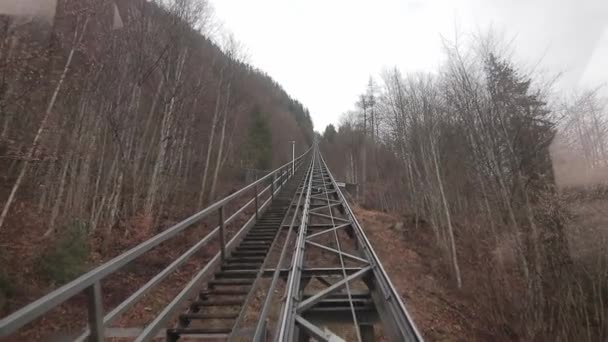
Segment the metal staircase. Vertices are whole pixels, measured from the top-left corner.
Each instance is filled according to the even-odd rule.
[[[275,198],[269,208],[258,220],[231,254],[223,262],[220,269],[215,273],[214,277],[200,293],[195,301],[190,304],[188,312],[180,315],[177,327],[167,330],[167,341],[176,341],[181,337],[195,337],[199,339],[224,339],[230,336],[243,313],[247,303],[255,289],[256,282],[262,277],[269,252],[274,243],[283,224],[284,219],[288,216],[290,205],[304,173],[300,171]]]

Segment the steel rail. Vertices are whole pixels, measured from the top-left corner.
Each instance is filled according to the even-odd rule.
[[[314,176],[316,164],[315,154],[318,148],[316,142],[314,142],[311,166],[311,176],[307,186],[304,205],[293,257],[292,255],[291,271],[288,277],[286,288],[287,289],[280,315],[280,323],[277,333],[275,337],[275,341],[293,341],[293,326],[295,322],[296,312],[296,308],[294,302],[298,294],[301,280],[302,264],[305,248],[307,225],[309,218],[309,210],[311,199],[311,191],[314,180]]]
[[[347,294],[353,321],[354,329],[356,333],[357,339],[360,342],[362,341],[361,333],[359,329],[358,321],[352,299],[352,296],[349,283],[349,279],[355,275],[348,277],[345,268],[345,264],[340,241],[337,231],[333,228],[333,233],[335,238],[336,246],[339,253],[338,254],[343,275],[343,279]],[[332,208],[332,204],[330,203],[329,198],[327,184],[325,180],[325,175],[323,172],[323,168],[327,171],[327,166],[324,164],[321,165],[323,166],[321,174],[323,183],[324,193],[326,198],[328,210],[331,217],[331,221],[334,228],[336,227]],[[313,303],[313,298],[308,300]],[[335,183],[331,185],[336,186]]]
[[[226,220],[220,223],[220,229],[214,229],[202,239],[208,242],[217,235],[223,235],[223,225],[232,220],[254,202],[257,204],[258,198],[270,188],[270,197],[263,204],[268,204],[282,185],[275,190],[276,181],[283,184],[293,175],[295,170],[291,170],[293,163],[289,162],[276,169],[265,176],[234,193],[212,204],[206,208],[140,244],[57,289],[0,320],[0,337],[5,337],[17,331],[22,327],[62,304],[71,298],[86,290],[89,296],[89,325],[94,333],[93,339],[99,341],[103,340],[103,332],[106,322],[110,322],[130,307],[146,292],[157,284],[195,252],[192,248],[187,251],[164,270],[124,301],[116,308],[104,317],[101,305],[101,281],[160,244],[174,237],[181,232],[219,210],[223,212],[224,207],[230,202],[251,190],[256,189],[255,198],[249,201]],[[298,169],[303,159],[312,149],[312,147],[295,159]],[[257,187],[272,178],[272,183],[261,192],[257,193]],[[249,222],[257,217],[260,208],[256,206],[256,212]],[[196,244],[197,250],[202,247],[205,243]],[[230,241],[235,243],[238,234]],[[225,246],[221,246],[223,258]],[[282,176],[277,178],[278,173]]]
[[[328,175],[336,190],[337,195],[341,200],[347,216],[351,219],[353,228],[363,249],[363,253],[367,254],[369,260],[372,264],[372,270],[374,275],[374,279],[381,288],[383,297],[386,302],[390,304],[391,311],[391,315],[395,320],[396,326],[400,331],[400,338],[404,341],[423,341],[422,335],[420,334],[404,304],[398,292],[394,287],[380,261],[371,244],[342,192],[338,186],[330,170],[326,167]],[[320,153],[321,163],[326,166],[326,162]]]

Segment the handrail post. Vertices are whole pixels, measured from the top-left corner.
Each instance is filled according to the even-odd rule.
[[[285,169],[282,169],[281,172],[281,188],[286,180],[286,178],[285,175],[286,177]]]
[[[259,217],[259,208],[258,199],[259,195],[258,192],[258,188],[257,183],[254,187],[255,191],[255,216],[256,222],[258,221]]]
[[[263,341],[266,342],[269,340],[268,325],[268,319],[266,319],[263,326],[262,337],[263,335]]]
[[[104,341],[103,305],[102,298],[101,289],[101,285],[99,281],[98,281],[86,289],[87,295],[88,305],[88,314],[89,328],[90,334],[89,341],[94,342],[100,342]]]
[[[220,246],[221,258],[222,262],[226,259],[225,253],[225,238],[224,231],[225,227],[224,216],[224,206],[220,206],[218,214],[219,214],[219,228],[220,226],[219,233]]]
[[[274,172],[271,181],[271,198],[273,202],[274,200],[274,189],[276,178],[276,172]]]

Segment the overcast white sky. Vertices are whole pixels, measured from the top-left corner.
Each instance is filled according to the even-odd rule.
[[[322,131],[328,123],[337,123],[342,113],[352,108],[357,97],[364,89],[370,75],[376,76],[386,67],[398,66],[402,71],[434,71],[442,63],[441,36],[452,38],[457,27],[459,32],[472,33],[486,31],[490,26],[513,39],[518,59],[531,65],[542,59],[542,68],[549,73],[565,72],[560,85],[563,89],[580,85],[594,86],[608,81],[608,0],[371,0],[367,1],[345,0],[212,0],[217,17],[246,47],[252,64],[266,71],[292,95],[310,109],[316,130]]]

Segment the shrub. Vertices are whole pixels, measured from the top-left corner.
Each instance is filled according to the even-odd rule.
[[[0,271],[0,311],[4,309],[7,305],[9,300],[14,294],[15,290],[14,286],[9,277],[4,271]]]
[[[88,227],[85,223],[79,222],[75,222],[63,228],[61,234],[51,248],[42,254],[40,263],[41,269],[41,273],[56,284],[62,284],[66,283],[80,275],[86,271],[87,261],[89,251],[87,241],[88,231]]]

